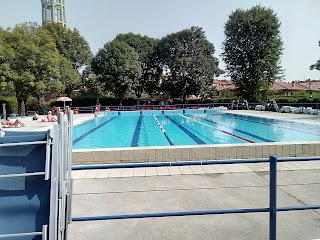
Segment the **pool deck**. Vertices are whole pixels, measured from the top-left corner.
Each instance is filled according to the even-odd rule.
[[[266,118],[291,121],[306,123],[315,124],[319,124],[320,126],[320,115],[301,114],[289,113],[283,113],[264,111],[244,110],[229,110],[226,112],[230,113],[239,114],[249,116],[253,116]]]
[[[25,125],[24,127],[10,128],[2,127],[3,130],[8,131],[44,131],[48,129],[52,128],[53,125],[57,124],[57,122],[42,122],[41,119],[46,119],[46,115],[41,115],[38,120],[32,120],[32,117],[20,118],[20,119]],[[94,119],[94,118],[93,114],[75,114],[74,117],[74,125],[77,125],[89,120]],[[65,115],[65,120],[67,120],[67,118]]]
[[[74,185],[73,206],[72,213],[73,217],[83,216],[162,212],[246,208],[269,207],[269,166],[266,162],[261,164],[249,164],[202,166],[165,167],[132,169],[94,170],[73,171]],[[74,240],[102,240],[106,239],[115,240],[156,240],[160,239],[191,240],[197,239],[206,240],[216,239],[221,240],[246,240],[269,239],[269,218],[267,213],[252,213],[250,214],[237,214],[157,218],[121,220],[81,222],[73,222],[69,227],[69,239]],[[320,160],[310,162],[278,163],[278,206],[320,205]],[[282,240],[320,239],[320,211],[315,210],[278,213],[277,227],[278,231],[277,239]],[[227,111],[232,113],[319,124],[320,116],[250,111]]]
[[[302,122],[306,123],[319,124],[320,127],[320,115],[299,114],[289,113],[281,113],[264,111],[242,110],[228,110],[227,113],[241,114],[242,115],[262,117],[267,118],[284,120]],[[46,117],[45,115],[41,115],[39,119],[33,122],[32,117],[28,118],[20,118],[21,121],[27,125],[25,127],[11,128],[2,128],[6,130],[19,131],[25,131],[34,130],[36,131],[49,129],[53,125],[57,123],[53,122],[41,122],[41,119],[45,119]],[[93,114],[74,114],[74,125],[77,125],[89,120],[94,119]]]
[[[86,173],[84,178],[75,178],[80,174],[75,172],[72,217],[161,212],[248,208],[269,207],[269,171],[259,171],[223,173],[210,173],[207,169],[191,168],[192,172],[197,170],[198,174],[189,174],[184,170],[186,174],[174,174],[178,169],[172,168],[172,173],[168,174],[167,170],[160,171],[167,174],[143,177],[139,176],[141,171],[145,175],[145,170],[138,170],[136,176],[114,178],[106,171]],[[69,239],[74,240],[102,240],[106,239],[115,240],[150,240],[166,239],[183,240],[192,240],[196,239],[207,240],[215,239],[222,240],[238,239],[245,240],[269,239],[269,213],[248,213],[246,214],[236,214],[174,217],[78,222],[73,222],[69,227]],[[320,170],[311,170],[278,171],[278,206],[320,205]],[[277,227],[279,240],[285,240],[320,239],[320,211],[314,210],[302,211],[282,212],[278,213]],[[119,169],[123,173],[128,171],[125,169]]]
[[[250,164],[148,168],[80,171],[73,171],[74,185],[72,216],[111,215],[116,214],[161,212],[168,211],[183,211],[269,207],[269,164]],[[115,240],[156,240],[160,239],[191,240],[197,239],[206,240],[216,239],[221,240],[247,240],[268,239],[269,221],[267,213],[250,213],[246,214],[237,214],[140,219],[84,222],[72,222],[68,230],[69,240],[102,240],[106,239]],[[310,162],[278,163],[278,206],[320,205],[320,160]],[[320,211],[315,210],[278,213],[277,227],[279,240],[320,239]],[[249,111],[245,110],[227,111],[232,113],[316,124],[320,124],[320,115],[315,115]],[[39,123],[30,119],[21,119],[28,126],[9,130],[17,131],[36,130],[46,130],[56,123]],[[94,118],[93,114],[74,115],[74,125]],[[318,153],[315,148],[314,154]],[[176,158],[175,160],[185,160]]]

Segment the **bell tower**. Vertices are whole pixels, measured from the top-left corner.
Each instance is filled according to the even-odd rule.
[[[42,4],[42,24],[51,23],[55,22],[60,23],[64,26],[66,26],[65,7],[65,0],[41,0]]]

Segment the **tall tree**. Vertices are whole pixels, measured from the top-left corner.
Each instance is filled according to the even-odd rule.
[[[65,69],[63,72],[64,76],[64,83],[66,87],[65,93],[72,98],[73,90],[79,86],[80,82],[80,73],[86,66],[90,64],[93,56],[88,43],[85,39],[76,28],[72,30],[65,27],[58,23],[51,23],[44,25],[44,29],[48,31],[55,41],[57,48],[61,55],[72,63],[71,68],[69,64],[64,60],[61,67]],[[72,68],[79,74],[77,76],[73,71],[72,73]]]
[[[223,50],[222,57],[226,65],[226,71],[234,81],[237,87],[238,96],[253,102],[259,101],[262,93],[262,89],[266,90],[279,77],[279,73],[281,73],[280,58],[283,49],[282,46],[283,44],[280,35],[280,22],[277,16],[272,9],[259,6],[255,6],[247,10],[238,9],[231,13],[225,27],[225,34],[226,38],[223,43]]]
[[[98,76],[100,80],[104,85],[106,90],[110,91],[119,99],[121,104],[123,99],[130,93],[131,93],[134,85],[134,80],[141,76],[141,63],[139,60],[139,56],[134,49],[124,42],[115,40],[114,41],[106,43],[103,48],[98,51],[97,55],[93,58],[92,65],[92,69],[94,73]]]
[[[73,68],[78,71],[87,65],[89,65],[93,56],[88,43],[85,39],[76,28],[72,30],[63,26],[58,23],[45,24],[43,28],[47,30],[53,38],[55,40],[56,46],[61,55],[62,55],[73,63]]]
[[[26,102],[29,96],[38,96],[44,90],[51,79],[59,79],[60,73],[59,64],[61,60],[61,56],[57,50],[54,42],[50,35],[40,27],[38,25],[31,23],[18,25],[6,34],[5,40],[8,46],[7,47],[8,51],[13,54],[5,60],[8,65],[7,71],[2,79],[8,83],[12,83],[16,97],[18,101],[18,112],[21,113],[21,105],[23,101],[26,107]]]
[[[81,77],[81,93],[85,95],[87,95],[96,96],[96,100],[97,102],[99,101],[99,97],[102,95],[103,89],[102,90],[103,85],[99,80],[97,76],[92,70],[91,66],[89,64],[83,71]]]
[[[198,27],[191,27],[190,29],[186,29],[179,32],[168,35],[161,40],[155,52],[155,61],[160,68],[156,69],[155,72],[158,77],[158,80],[162,81],[161,86],[162,90],[169,93],[173,97],[179,97],[183,98],[183,102],[185,102],[187,95],[198,95],[203,93],[208,87],[212,85],[212,81],[215,75],[220,75],[221,71],[218,67],[218,60],[213,55],[215,51],[213,44],[208,41],[202,28]],[[159,73],[161,73],[161,77],[159,79]]]
[[[14,95],[14,87],[12,83],[5,80],[14,74],[13,73],[9,64],[10,60],[14,57],[14,52],[13,50],[7,42],[6,40],[8,33],[9,35],[8,31],[3,30],[5,29],[0,28],[0,95],[5,96],[10,96]]]
[[[315,69],[320,71],[320,59],[317,61],[318,62],[310,66],[310,70],[311,70]],[[320,40],[319,42],[319,47],[320,45]]]
[[[116,40],[125,42],[137,52],[139,57],[139,61],[141,62],[141,66],[142,72],[146,72],[148,68],[147,63],[150,57],[158,43],[158,40],[147,36],[143,36],[139,34],[129,33],[125,34],[118,34],[115,39]],[[135,79],[133,86],[133,89],[137,97],[141,97],[142,92],[145,90],[146,86],[146,82],[143,75],[139,78]]]

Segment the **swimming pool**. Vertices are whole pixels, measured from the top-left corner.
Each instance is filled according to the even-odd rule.
[[[317,125],[254,117],[227,113],[221,113],[211,110],[148,111],[122,112],[110,112],[100,118],[94,119],[83,124],[74,127],[73,137],[74,145],[74,149],[86,149],[109,148],[149,146],[171,146],[188,145],[240,143],[279,142],[308,141],[316,141],[320,140],[320,127]]]

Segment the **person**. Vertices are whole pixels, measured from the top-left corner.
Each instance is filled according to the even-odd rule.
[[[98,101],[98,103],[96,105],[95,109],[96,111],[100,111],[101,105]]]
[[[4,126],[11,127],[18,127],[19,125],[23,127],[24,126],[26,125],[24,124],[18,119],[17,119],[14,121],[12,121],[8,116],[6,120],[7,121],[2,122],[3,127]]]
[[[105,111],[110,111],[110,108],[108,107],[106,107]]]
[[[57,110],[56,106],[53,106],[52,109],[52,114],[53,116],[57,115]],[[50,112],[51,112],[51,111],[50,110]]]
[[[55,117],[53,116],[51,111],[48,111],[47,116],[47,122],[56,122],[57,121]]]
[[[36,111],[33,116],[33,120],[38,120],[39,119],[39,115]]]
[[[100,118],[101,116],[96,112],[94,112],[94,117],[96,118]]]

